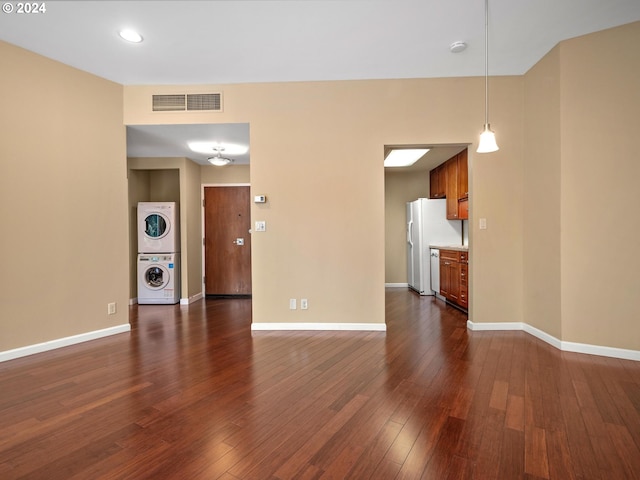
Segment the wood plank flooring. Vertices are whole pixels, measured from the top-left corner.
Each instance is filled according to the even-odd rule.
[[[387,332],[250,332],[251,300],[204,300],[188,306],[135,306],[131,308],[132,332],[0,364],[0,479],[187,479],[192,480],[379,479],[640,479],[640,362],[636,362],[562,352],[522,332],[469,332],[464,314],[429,297],[422,298],[404,289],[387,289]]]

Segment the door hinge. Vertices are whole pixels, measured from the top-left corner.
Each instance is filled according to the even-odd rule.
[[[205,207],[205,201],[203,198],[202,203],[202,207]]]
[[[203,238],[202,242],[203,246],[206,246],[206,241],[205,240],[207,239]]]
[[[206,284],[206,276],[203,276],[203,284]]]

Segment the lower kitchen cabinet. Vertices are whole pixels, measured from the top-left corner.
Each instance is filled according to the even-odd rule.
[[[458,305],[468,311],[468,252],[461,252],[460,257],[460,291]]]
[[[440,294],[450,302],[466,310],[468,309],[468,252],[464,251],[450,250],[440,249]]]
[[[459,271],[460,267],[458,251],[440,250],[440,294],[450,301],[457,302],[459,297],[460,288],[459,279]]]

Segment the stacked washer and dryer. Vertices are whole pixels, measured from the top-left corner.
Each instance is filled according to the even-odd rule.
[[[177,304],[180,300],[180,238],[177,206],[176,202],[139,202],[137,208],[138,242],[138,262],[137,267],[138,289],[138,304]]]

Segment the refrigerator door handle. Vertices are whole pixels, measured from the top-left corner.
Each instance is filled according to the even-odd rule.
[[[413,247],[412,236],[413,238],[413,222],[411,219],[408,223],[407,232],[407,243],[411,246]]]

